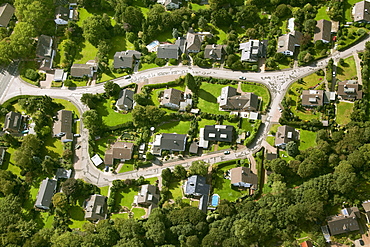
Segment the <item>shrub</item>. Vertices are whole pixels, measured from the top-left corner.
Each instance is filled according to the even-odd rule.
[[[33,80],[31,81],[36,81],[39,77],[39,75],[36,70],[32,69],[27,69],[24,76],[28,79]]]
[[[156,58],[155,60],[155,64],[159,66],[164,66],[166,64],[166,60],[161,58]]]

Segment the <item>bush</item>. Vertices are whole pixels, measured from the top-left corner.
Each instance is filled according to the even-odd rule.
[[[64,81],[64,86],[69,87],[71,87],[73,85],[73,81],[69,79],[68,79]]]
[[[156,58],[155,60],[155,64],[159,66],[164,66],[166,64],[166,60],[161,58]]]
[[[36,70],[32,69],[27,69],[24,76],[28,79],[34,81],[36,81],[39,77],[39,75]]]
[[[178,61],[179,60],[175,59],[171,58],[173,59],[169,59],[169,63],[172,65],[178,65]]]

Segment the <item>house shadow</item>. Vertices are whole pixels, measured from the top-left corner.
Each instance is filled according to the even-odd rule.
[[[208,92],[203,89],[200,89],[199,92],[199,97],[204,100],[211,103],[217,103],[217,98],[215,96]]]

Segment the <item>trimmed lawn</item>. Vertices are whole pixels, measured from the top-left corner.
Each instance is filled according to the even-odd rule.
[[[40,212],[40,215],[43,220],[44,225],[43,228],[52,228],[53,225],[54,215],[49,215],[49,213],[47,212]]]
[[[341,81],[353,79],[358,76],[357,75],[356,66],[355,61],[353,56],[344,59],[344,63],[345,62],[343,66],[338,66],[337,69],[337,76],[336,74],[337,79],[341,80]]]
[[[128,219],[129,218],[128,213],[122,213],[118,214],[112,214],[110,218],[112,219],[119,218]]]
[[[176,122],[171,122],[163,124],[157,127],[157,132],[160,133],[172,133],[183,134],[187,134],[189,129],[190,129],[190,121],[174,121]]]
[[[96,141],[96,145],[98,149],[97,152],[101,157],[104,157],[106,151],[109,145],[117,140],[118,136],[116,136],[110,135],[112,136],[105,137],[100,139]]]
[[[237,89],[237,85],[229,85],[213,84],[205,82],[202,82],[199,92],[199,99],[198,108],[202,109],[203,112],[207,112],[215,114],[219,114],[228,115],[229,113],[230,112],[220,111],[219,109],[219,105],[217,102],[217,97],[219,97],[221,92],[222,87],[231,86]]]
[[[63,105],[63,109],[66,110],[72,111],[74,113],[74,117],[80,118],[80,116],[79,112],[77,108],[72,102],[62,99],[53,99],[54,102],[58,103]]]
[[[202,128],[204,128],[206,124],[207,125],[215,125],[217,123],[216,120],[201,119],[203,120],[199,121],[198,122],[199,129]]]
[[[241,129],[245,130],[246,131],[252,131],[254,124],[249,121],[249,119],[245,118],[243,118],[242,121]]]
[[[120,206],[126,207],[130,209],[134,200],[134,196],[138,194],[139,188],[138,186],[129,186],[131,187],[127,187],[120,191],[121,192],[117,194],[116,202],[116,206]],[[117,204],[118,202],[118,205]]]
[[[343,6],[345,10],[345,21],[349,22],[353,22],[352,15],[351,13],[353,5],[356,3],[362,1],[360,0],[348,0],[344,1],[344,6]]]
[[[274,144],[275,142],[275,137],[273,136],[267,136],[266,141],[272,146],[276,145]]]
[[[131,171],[135,170],[133,166],[133,161],[129,163],[126,161],[124,165],[123,163],[123,165],[119,172],[120,173]]]
[[[97,110],[99,115],[102,116],[103,122],[103,124],[107,125],[109,127],[118,125],[129,121],[132,120],[132,116],[131,112],[126,114],[122,114],[114,111],[111,106],[111,100],[109,99],[104,99],[97,105],[96,110]]]
[[[149,63],[151,64],[145,63],[140,63],[139,70],[140,71],[141,71],[153,68],[160,67],[154,63]]]
[[[151,185],[155,185],[157,180],[158,180],[158,177],[154,177],[152,178],[146,178],[145,180],[149,182]]]
[[[286,160],[288,163],[290,160],[294,160],[294,158],[288,155],[286,151],[279,150],[279,154],[280,158]]]
[[[258,96],[262,98],[262,110],[265,110],[270,101],[270,95],[268,89],[260,84],[249,84],[243,83],[241,86],[242,91],[245,92],[252,92]]]
[[[95,60],[98,50],[97,48],[92,45],[89,41],[85,40],[82,44],[83,49],[82,49],[81,53],[76,55],[74,63],[80,64],[84,64],[88,61],[91,60]]]
[[[134,218],[139,219],[141,219],[143,215],[144,216],[146,214],[145,210],[142,208],[134,208],[131,210],[134,214]]]
[[[287,24],[288,20],[283,20],[281,23],[280,30],[281,28],[282,34],[286,34],[287,30]]]
[[[21,177],[23,176],[20,176],[21,169],[17,166],[15,166],[15,162],[12,154],[14,153],[15,149],[11,148],[8,148],[6,153],[5,156],[5,162],[4,160],[2,167],[1,165],[1,169],[10,171],[16,175]]]
[[[108,196],[109,186],[104,186],[106,187],[100,187],[100,194],[106,196]]]
[[[45,141],[46,151],[46,155],[53,157],[51,158],[56,158],[56,159],[62,156],[63,152],[63,144],[60,139],[49,136]]]
[[[155,106],[159,106],[160,105],[159,96],[160,92],[165,90],[166,89],[164,86],[163,88],[159,88],[152,91],[151,94],[151,99]],[[170,88],[176,89],[182,91],[186,90],[185,89],[185,85],[183,84],[178,86],[172,87]],[[161,108],[164,110],[168,112],[174,112],[178,110],[173,110],[166,108]]]
[[[84,219],[84,213],[83,209],[79,206],[72,206],[68,211],[70,216],[70,220],[72,223],[68,226],[73,229],[74,228],[82,228],[83,224],[87,223],[88,221]]]
[[[191,9],[194,11],[198,11],[200,9],[208,9],[211,7],[208,5],[201,5],[193,3],[189,4],[191,5]]]
[[[170,190],[171,196],[168,198],[173,199],[181,198],[183,197],[182,190],[182,182],[180,181],[174,181],[176,182],[171,182],[168,187],[169,187],[169,192]]]
[[[300,143],[299,148],[300,150],[304,150],[310,147],[312,147],[316,146],[316,133],[311,131],[299,129],[300,131]]]
[[[345,125],[349,123],[350,121],[350,116],[352,112],[353,108],[353,103],[345,102],[339,102],[341,103],[337,104],[337,109],[336,122],[341,125]]]
[[[330,19],[326,12],[327,6],[322,6],[319,10],[318,8],[318,12],[315,18],[316,21],[323,19],[330,21]]]

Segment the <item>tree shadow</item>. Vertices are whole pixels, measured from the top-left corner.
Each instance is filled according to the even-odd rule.
[[[96,105],[96,110],[97,110],[100,116],[108,116],[109,114],[109,113],[106,107],[105,108],[105,103],[107,103],[107,100],[105,99],[101,101]]]
[[[74,57],[74,60],[79,60],[83,58],[82,51],[86,46],[85,43],[85,39],[83,39],[76,47],[76,53]]]
[[[342,75],[344,75],[344,69],[340,67],[337,67],[336,73]]]
[[[73,207],[69,208],[68,212],[70,216],[71,219],[80,221],[84,221],[84,213],[83,209],[79,206],[71,206]]]
[[[205,89],[200,89],[199,92],[199,98],[200,98],[208,102],[213,103],[217,103],[217,98],[210,93],[204,90]]]

